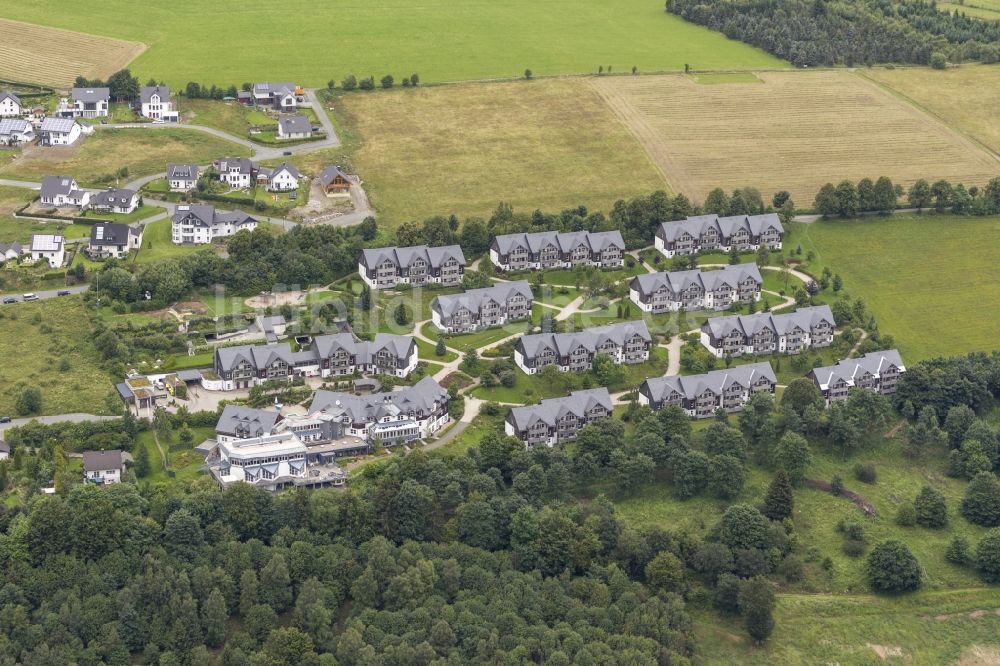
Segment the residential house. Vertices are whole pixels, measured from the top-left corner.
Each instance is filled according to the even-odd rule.
[[[284,161],[282,164],[274,168],[270,168],[260,167],[257,175],[257,182],[264,185],[268,191],[275,192],[284,192],[297,190],[299,186],[299,182],[302,177],[300,173],[295,166]]]
[[[58,234],[32,234],[29,250],[30,258],[33,263],[42,260],[46,260],[52,268],[58,268],[62,266],[65,260],[65,240],[63,236]]]
[[[3,441],[0,441],[0,461],[8,459],[10,455],[10,445]]]
[[[31,142],[35,139],[34,127],[28,120],[16,118],[4,118],[0,120],[0,146],[20,146]]]
[[[532,313],[533,295],[527,281],[502,282],[486,288],[468,290],[461,294],[436,296],[431,305],[433,323],[442,331],[454,333],[470,332],[483,328],[503,325],[509,322],[530,319]]]
[[[47,117],[42,120],[39,131],[42,146],[60,146],[71,145],[77,141],[81,135],[82,131],[81,127],[74,119],[70,118]]]
[[[373,289],[391,289],[398,285],[421,286],[428,284],[440,284],[444,286],[455,286],[462,282],[466,260],[460,246],[456,245],[433,247],[422,245],[407,247],[391,247],[364,249],[360,253],[358,261],[358,272],[368,286]]]
[[[575,440],[580,429],[598,420],[611,417],[613,409],[613,404],[607,389],[603,388],[576,391],[565,397],[542,400],[540,404],[512,408],[505,419],[505,433],[518,438],[530,449],[539,445],[551,446]]]
[[[546,232],[509,234],[494,237],[490,247],[490,259],[497,269],[504,271],[540,270],[552,268],[570,268],[581,265],[596,266],[602,268],[614,268],[623,266],[625,245],[619,230],[599,232]]]
[[[222,390],[246,389],[270,379],[289,380],[296,376],[337,377],[356,373],[388,374],[401,378],[405,377],[416,369],[418,361],[417,346],[411,337],[377,333],[373,342],[359,340],[350,333],[316,336],[310,348],[293,353],[288,343],[279,344],[251,345],[217,348],[214,357],[214,370],[220,381]]]
[[[142,116],[155,120],[160,120],[168,122],[178,122],[179,114],[170,98],[170,89],[166,86],[144,86],[140,88],[139,111]]]
[[[169,186],[171,192],[186,192],[196,189],[199,175],[199,169],[197,165],[189,164],[168,164],[166,175]]]
[[[120,483],[124,467],[122,450],[108,450],[106,451],[83,451],[83,459],[84,481],[100,485],[108,485]]]
[[[795,354],[812,347],[823,347],[831,345],[836,324],[829,306],[822,305],[802,308],[792,313],[775,314],[768,312],[749,315],[736,315],[708,319],[701,327],[701,343],[718,357],[783,353]]]
[[[96,118],[109,116],[110,102],[110,91],[109,87],[83,88],[73,87],[70,99],[62,99],[56,111],[56,115],[63,118]]]
[[[0,118],[15,117],[22,115],[23,110],[23,106],[19,97],[11,91],[0,91]]]
[[[449,420],[448,406],[449,394],[432,377],[425,377],[412,386],[401,388],[395,391],[359,396],[322,390],[317,391],[309,409],[310,415],[331,420],[340,426],[341,436],[355,437],[370,443],[377,440],[386,446],[428,437],[442,428]]]
[[[294,484],[294,479],[305,477],[307,468],[307,448],[294,433],[287,432],[218,442],[205,460],[213,475],[222,487],[239,482],[248,483],[275,490]]]
[[[177,244],[208,244],[219,238],[228,237],[242,230],[252,231],[257,225],[257,220],[243,211],[219,212],[213,206],[198,204],[176,205],[172,218],[172,243]]]
[[[275,83],[271,82],[254,83],[251,92],[251,96],[254,104],[261,106],[267,106],[282,111],[294,111],[297,107],[298,102],[297,95],[298,89],[295,84],[286,82]]]
[[[644,313],[655,313],[704,309],[724,310],[736,304],[745,304],[760,300],[762,283],[760,271],[755,264],[736,264],[717,270],[708,271],[694,270],[640,274],[631,280],[629,297]]]
[[[5,243],[0,243],[0,264],[1,264],[7,261],[17,261],[26,251],[20,243],[15,241],[9,244]]]
[[[117,223],[106,223],[102,222],[92,225],[86,254],[93,258],[103,258],[112,257],[121,259],[127,257],[131,250],[138,250],[142,245],[143,229],[140,225],[133,226]]]
[[[90,208],[94,211],[99,213],[128,214],[132,213],[139,207],[140,201],[139,195],[135,190],[120,188],[109,188],[90,197]]]
[[[545,333],[522,336],[514,347],[514,361],[526,374],[535,374],[549,365],[554,365],[562,371],[584,372],[592,369],[594,357],[601,352],[609,355],[616,364],[637,364],[648,360],[652,339],[644,321],[637,320],[596,327],[576,332],[560,333]]]
[[[779,218],[773,213],[758,215],[720,217],[714,214],[689,217],[683,220],[662,223],[655,234],[654,242],[655,248],[669,258],[678,255],[690,255],[712,250],[728,252],[734,248],[738,251],[757,250],[763,245],[771,249],[781,249],[784,230]]]
[[[339,166],[327,166],[321,172],[319,176],[320,185],[326,195],[349,194],[351,188],[353,184],[351,177],[344,173]]]
[[[247,158],[230,158],[226,157],[214,162],[214,166],[217,172],[219,180],[228,184],[231,189],[249,189],[256,181],[256,176],[259,169],[258,165]]]
[[[656,377],[645,380],[639,387],[638,404],[649,406],[655,411],[665,406],[676,406],[681,408],[690,416],[701,419],[712,417],[720,407],[729,413],[742,410],[753,394],[762,391],[774,394],[776,386],[776,377],[770,363],[760,362],[726,368],[697,375]]]
[[[42,180],[40,191],[40,200],[42,204],[58,207],[65,206],[74,206],[82,209],[90,204],[90,192],[80,189],[74,178],[67,176],[45,176]]]
[[[895,394],[899,378],[906,370],[898,351],[893,349],[868,353],[860,358],[842,360],[832,366],[814,368],[807,376],[814,381],[820,390],[828,406],[834,402],[846,400],[851,388],[858,388],[885,395]]]
[[[287,327],[287,323],[283,315],[258,315],[255,321],[257,328],[264,333],[266,342],[269,343],[277,342],[277,339],[284,336]]]
[[[272,434],[275,426],[282,418],[281,414],[275,411],[257,409],[228,404],[224,408],[215,428],[215,438],[218,443],[225,444],[240,440],[266,436]]]
[[[281,140],[307,139],[312,136],[312,126],[310,120],[306,116],[286,114],[279,117],[278,122],[277,138]]]

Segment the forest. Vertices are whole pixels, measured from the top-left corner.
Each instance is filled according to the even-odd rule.
[[[987,63],[997,62],[1000,57],[1000,24],[954,13],[940,12],[933,1],[893,2],[888,0],[703,0],[667,0],[666,10],[687,20],[724,33],[727,37],[750,44],[801,67],[844,65],[851,66],[897,63],[943,66],[948,61],[978,60]]]

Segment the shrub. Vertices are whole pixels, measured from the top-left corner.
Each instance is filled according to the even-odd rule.
[[[981,579],[988,583],[1000,583],[1000,529],[991,529],[979,543],[976,550],[976,567]]]
[[[955,535],[950,542],[947,548],[945,555],[946,560],[954,564],[961,566],[966,566],[972,561],[972,555],[968,538],[962,535]]]
[[[844,488],[843,480],[839,475],[835,475],[831,480],[831,493],[838,496],[843,494]]]
[[[864,542],[862,541],[852,539],[848,539],[842,544],[842,549],[845,554],[853,558],[863,555],[865,546]]]
[[[996,527],[1000,522],[1000,484],[994,474],[984,471],[975,476],[967,488],[961,504],[961,513],[966,519],[975,524],[987,527]]]
[[[358,85],[356,77],[352,74],[345,77],[341,83],[341,87],[346,91],[354,90]]]
[[[713,605],[722,612],[734,614],[739,611],[738,597],[742,581],[736,576],[730,573],[724,573],[719,576],[713,598]]]
[[[945,498],[941,492],[930,486],[924,486],[914,501],[916,523],[924,527],[941,528],[947,524],[947,511]]]
[[[876,592],[896,593],[917,590],[921,585],[922,572],[918,561],[906,545],[898,540],[887,540],[875,546],[868,558],[867,574],[870,586]]]
[[[787,582],[794,583],[801,581],[804,577],[804,566],[801,559],[793,555],[789,555],[782,560],[777,569],[777,573],[784,577]]]
[[[42,402],[42,395],[39,388],[32,386],[26,386],[21,389],[16,398],[15,403],[15,408],[18,414],[22,416],[26,416],[37,413],[41,410]]]
[[[876,482],[877,478],[877,472],[873,463],[857,463],[854,467],[854,475],[857,480],[868,484],[872,484]]]
[[[864,527],[862,524],[855,522],[845,524],[845,533],[847,538],[851,540],[864,541],[865,539],[865,534]]]
[[[913,527],[916,523],[916,513],[912,503],[906,502],[899,507],[895,519],[896,524],[903,527]]]

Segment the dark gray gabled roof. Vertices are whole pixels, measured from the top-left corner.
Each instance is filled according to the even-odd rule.
[[[75,180],[69,176],[45,176],[43,178],[40,191],[42,198],[52,198],[58,195],[62,195],[67,196],[77,189]]]
[[[738,264],[727,266],[720,270],[705,271],[701,270],[695,270],[664,272],[640,274],[632,280],[630,287],[645,296],[654,293],[664,285],[675,294],[687,288],[693,283],[697,284],[702,290],[711,291],[724,284],[734,287],[748,279],[753,279],[758,285],[762,284],[762,278],[758,268],[755,264]]]
[[[907,371],[897,349],[870,352],[861,358],[841,360],[834,365],[814,368],[810,373],[815,379],[821,390],[825,390],[839,378],[844,380],[849,386],[853,386],[857,378],[868,372],[878,378],[886,368],[895,367],[901,372]]]
[[[748,216],[744,215],[723,217],[713,214],[688,217],[684,220],[671,221],[662,223],[656,233],[657,236],[669,242],[677,241],[685,232],[697,238],[708,229],[714,227],[721,235],[730,236],[742,227],[749,233],[756,236],[769,229],[773,229],[783,233],[784,229],[778,217],[775,213]]]
[[[780,336],[785,335],[797,327],[807,332],[823,321],[833,327],[837,326],[828,304],[803,308],[791,313],[759,313],[748,315],[733,315],[708,319],[701,328],[716,338],[723,337],[735,329],[748,337],[765,328]]]
[[[7,90],[9,91],[0,91],[0,102],[10,99],[19,106],[23,105],[20,99],[14,92]]]
[[[737,366],[730,368],[711,371],[700,375],[656,377],[645,380],[641,387],[642,392],[650,395],[655,402],[665,401],[675,392],[690,400],[702,395],[708,390],[715,394],[720,394],[735,383],[746,390],[764,380],[771,385],[776,384],[776,377],[770,363],[762,362]]]
[[[258,167],[253,161],[244,157],[235,158],[225,157],[216,161],[217,170],[221,173],[225,172],[236,171],[242,174],[246,174],[251,175]]]
[[[106,206],[115,207],[128,206],[132,200],[137,194],[134,190],[128,189],[109,188],[108,190],[102,191],[96,194],[91,197],[91,206]]]
[[[317,391],[309,409],[309,413],[324,412],[329,414],[346,416],[354,423],[373,422],[385,416],[411,412],[423,412],[425,416],[433,410],[436,404],[440,406],[448,400],[448,393],[432,377],[425,377],[412,387],[405,387],[395,391],[362,396],[321,390]]]
[[[297,179],[301,178],[301,174],[294,165],[287,162],[284,162],[276,167],[270,169],[260,168],[259,173],[265,174],[268,178],[272,178],[278,175],[280,172],[284,171],[290,174],[293,178]]]
[[[120,470],[123,466],[122,461],[122,451],[118,450],[109,450],[107,451],[84,451],[82,455],[83,459],[83,469],[87,472],[96,472],[116,469]]]
[[[359,259],[360,263],[368,268],[372,268],[387,260],[393,262],[397,268],[410,268],[418,258],[423,259],[433,268],[438,268],[450,259],[454,259],[460,264],[465,265],[466,261],[461,246],[455,245],[429,247],[425,245],[420,246],[369,248],[362,249]]]
[[[220,212],[212,206],[201,204],[184,204],[175,206],[171,222],[177,224],[184,222],[196,226],[209,227],[217,225],[230,223],[240,225],[256,222],[255,218],[242,211]]]
[[[335,180],[338,176],[350,182],[350,177],[338,166],[328,166],[323,169],[319,175],[320,182],[324,185],[328,185]]]
[[[199,173],[199,169],[197,165],[191,164],[167,164],[167,179],[188,180],[196,180]]]
[[[546,231],[530,233],[520,233],[495,236],[494,242],[499,253],[505,255],[518,246],[529,249],[533,253],[537,253],[549,246],[553,246],[561,252],[567,252],[583,244],[587,246],[589,250],[599,252],[611,247],[617,247],[624,250],[625,246],[621,233],[617,230],[598,232],[564,232]]]
[[[275,425],[281,417],[277,412],[231,405],[226,405],[215,427],[215,433],[244,438],[260,437],[271,433]]]
[[[290,94],[294,94],[296,87],[294,83],[288,82],[262,82],[253,84],[253,93],[257,95],[270,96]]]
[[[110,89],[107,87],[83,88],[73,87],[71,97],[74,101],[89,102],[109,101],[110,97]]]
[[[609,340],[620,346],[637,335],[647,343],[652,340],[644,320],[619,322],[603,326],[591,328],[576,332],[558,333],[546,333],[522,336],[517,344],[526,358],[534,358],[543,349],[551,349],[562,355],[567,355],[582,345],[587,351],[592,353]]]
[[[169,101],[170,95],[170,89],[166,86],[156,86],[142,86],[140,89],[140,103],[148,103],[153,95],[157,94],[162,102]]]
[[[305,116],[297,114],[287,114],[279,116],[278,123],[282,134],[302,133],[309,134],[312,130],[312,126],[310,120]]]
[[[561,417],[570,413],[582,419],[596,405],[601,405],[610,413],[613,409],[613,404],[607,389],[603,388],[576,391],[565,397],[542,400],[540,404],[511,408],[508,418],[518,431],[522,431],[541,421],[553,428]]]
[[[497,283],[490,287],[470,290],[460,294],[436,296],[430,307],[446,318],[463,307],[473,312],[478,312],[484,302],[491,299],[503,304],[511,297],[515,295],[521,295],[530,300],[534,300],[529,283],[524,280]]]
[[[90,247],[110,246],[123,246],[128,244],[131,235],[138,235],[139,231],[125,224],[119,223],[97,223],[92,226],[90,236]]]

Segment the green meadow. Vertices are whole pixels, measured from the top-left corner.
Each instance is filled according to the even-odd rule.
[[[131,66],[143,82],[152,75],[177,88],[189,81],[224,84],[263,80],[290,80],[309,86],[323,86],[331,78],[339,80],[348,74],[403,77],[415,72],[426,82],[520,76],[528,67],[537,75],[596,72],[599,65],[613,72],[679,70],[687,64],[698,70],[787,67],[784,62],[755,49],[665,13],[662,0],[575,1],[513,0],[506,2],[427,0],[417,3],[364,0],[330,3],[290,0],[279,3],[248,3],[235,0],[178,0],[172,3],[138,3],[128,0],[88,3],[85,11],[69,0],[8,0],[3,9],[7,18],[146,43],[149,47]]]
[[[997,346],[997,333],[1000,329],[1000,285],[995,278],[996,267],[1000,264],[1000,245],[995,240],[1000,231],[1000,217],[961,217],[925,213],[921,215],[899,215],[886,218],[870,217],[854,220],[829,220],[806,225],[793,225],[785,249],[786,253],[802,244],[804,261],[809,250],[815,251],[815,259],[807,264],[810,273],[819,277],[824,265],[842,276],[845,290],[853,296],[862,296],[875,316],[881,330],[892,335],[905,360],[911,363],[925,358],[991,350]]]

